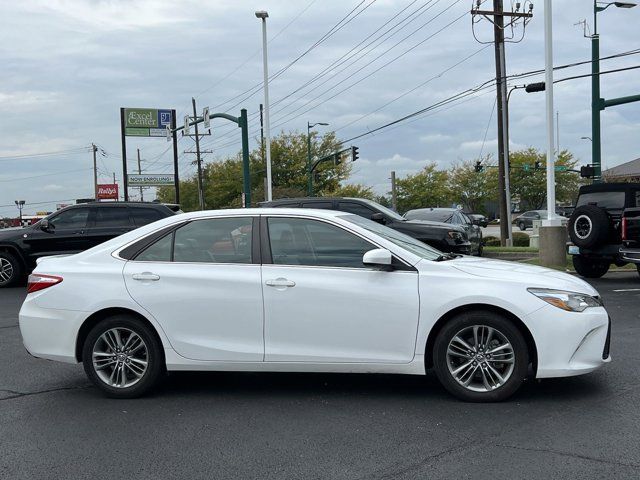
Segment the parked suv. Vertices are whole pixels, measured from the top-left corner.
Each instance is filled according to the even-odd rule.
[[[599,278],[607,272],[611,264],[622,266],[628,263],[640,263],[640,253],[638,249],[640,231],[637,227],[637,213],[640,206],[640,184],[624,183],[600,183],[581,187],[575,209],[571,216],[568,224],[569,234],[572,243],[567,250],[572,255],[574,267],[579,274],[588,278]]]
[[[472,246],[465,231],[462,227],[441,222],[408,220],[392,210],[370,200],[358,198],[305,197],[307,198],[291,198],[259,203],[261,207],[307,208],[337,210],[358,215],[377,222],[415,238],[443,252],[449,252],[467,254],[471,254]]]
[[[157,203],[96,202],[69,206],[52,214],[29,227],[4,231],[0,231],[0,288],[11,286],[19,281],[35,267],[37,259],[44,256],[73,254],[83,251],[136,228],[175,214],[172,207]]]

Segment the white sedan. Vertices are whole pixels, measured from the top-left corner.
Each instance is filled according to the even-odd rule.
[[[178,215],[150,224],[74,256],[43,258],[29,279],[28,294],[20,312],[20,327],[26,349],[36,357],[73,363],[82,362],[89,378],[110,397],[137,397],[153,388],[166,370],[372,372],[422,375],[432,367],[445,389],[466,401],[495,401],[505,399],[516,391],[528,375],[537,378],[573,376],[590,372],[609,362],[610,320],[596,289],[576,277],[539,267],[442,253],[414,239],[359,216],[326,210],[272,209],[245,209],[200,212]]]

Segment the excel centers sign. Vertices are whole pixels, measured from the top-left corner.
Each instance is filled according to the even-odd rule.
[[[171,110],[167,109],[131,108],[124,108],[124,124],[126,136],[153,137],[162,137],[167,135],[166,127],[171,125]]]

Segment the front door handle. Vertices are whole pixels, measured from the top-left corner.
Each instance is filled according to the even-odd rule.
[[[152,273],[150,272],[145,272],[141,273],[137,273],[132,275],[133,280],[144,281],[158,281],[160,278],[160,276]]]
[[[285,278],[280,277],[280,278],[268,280],[264,283],[268,286],[275,287],[293,287],[297,284],[293,281],[288,280]]]

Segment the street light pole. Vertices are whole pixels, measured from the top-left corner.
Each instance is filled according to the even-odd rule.
[[[545,0],[544,22],[545,40],[545,83],[546,105],[547,141],[547,160],[546,164],[547,172],[547,221],[544,223],[548,226],[553,226],[556,218],[555,209],[555,160],[554,133],[553,76],[552,11],[552,0]]]
[[[599,36],[597,26],[597,14],[605,10],[612,5],[614,5],[619,8],[631,8],[637,5],[632,2],[613,2],[605,3],[594,0],[593,6],[594,24],[594,30],[591,36],[592,52],[592,133],[592,164],[594,168],[594,172],[593,183],[601,183],[601,116],[600,112],[604,109],[604,99],[601,98],[600,87],[600,67]]]
[[[255,13],[256,17],[262,20],[263,59],[264,87],[264,99],[266,146],[266,164],[267,186],[267,201],[272,201],[272,180],[271,163],[270,140],[270,116],[269,101],[268,78],[267,42],[266,23],[266,18],[268,18],[268,12],[264,11],[256,11]]]
[[[330,124],[322,122],[311,124],[307,122],[307,177],[308,182],[307,189],[307,193],[309,197],[313,196],[313,188],[312,167],[311,150],[311,146],[310,129],[318,125],[327,126]]]
[[[25,204],[26,203],[25,200],[15,200],[15,203],[19,211],[19,218],[20,226],[22,226],[22,211],[23,207]]]

